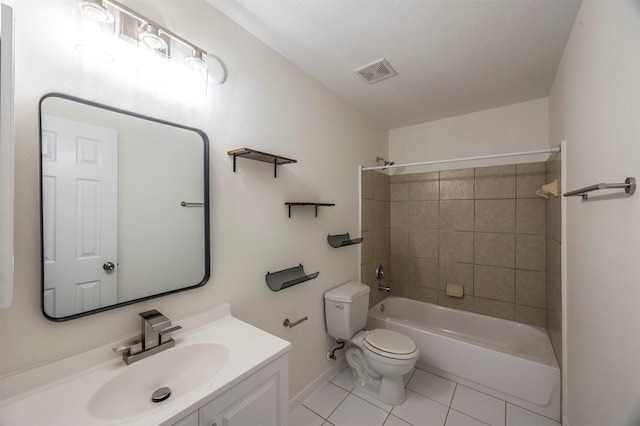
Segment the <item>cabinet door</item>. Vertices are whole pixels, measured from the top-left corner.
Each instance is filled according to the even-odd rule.
[[[287,377],[276,361],[240,383],[199,410],[199,426],[288,426],[288,410],[282,408],[288,406],[285,400],[288,396],[286,381]]]
[[[192,413],[186,417],[182,419],[173,425],[174,426],[199,426],[199,422],[198,413],[197,411]]]

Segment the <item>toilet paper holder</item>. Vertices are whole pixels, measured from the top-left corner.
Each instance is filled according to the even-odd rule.
[[[286,327],[292,328],[301,323],[307,320],[308,320],[308,316],[304,316],[304,317],[294,322],[291,322],[287,317],[283,322],[283,326]]]

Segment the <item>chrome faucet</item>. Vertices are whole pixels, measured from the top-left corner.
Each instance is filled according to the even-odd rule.
[[[391,287],[380,284],[379,283],[378,289],[379,291],[383,291],[388,293],[391,292]]]
[[[171,337],[171,333],[182,328],[181,326],[171,326],[171,321],[157,310],[149,310],[139,314],[141,318],[141,338],[134,341],[126,345],[122,345],[114,348],[114,352],[122,352],[122,356],[124,361],[127,365],[155,354],[175,346],[175,342]]]
[[[160,345],[160,331],[170,326],[171,326],[171,321],[157,310],[149,310],[139,314],[141,318],[141,330],[142,332],[141,337],[143,350],[148,350]]]

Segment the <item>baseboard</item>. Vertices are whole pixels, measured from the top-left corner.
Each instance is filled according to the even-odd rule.
[[[293,398],[289,401],[289,410],[290,412],[296,408],[311,394],[326,381],[340,372],[343,368],[347,366],[346,359],[341,357],[330,367],[322,373],[308,385],[304,388]]]

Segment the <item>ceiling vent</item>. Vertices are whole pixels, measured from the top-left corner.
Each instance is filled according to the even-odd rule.
[[[386,59],[380,59],[380,60],[362,67],[353,71],[358,74],[369,83],[372,84],[397,75],[397,74]]]

